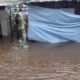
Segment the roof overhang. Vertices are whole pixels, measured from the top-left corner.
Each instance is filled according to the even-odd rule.
[[[80,1],[69,1],[71,0],[67,1],[69,0],[65,1],[60,0],[56,1],[51,0],[49,1],[45,0],[40,2],[34,1],[36,2],[30,2],[29,5],[37,6],[49,8],[72,8],[79,7],[80,9]]]

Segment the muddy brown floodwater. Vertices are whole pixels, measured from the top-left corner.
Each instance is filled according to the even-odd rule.
[[[26,48],[26,49],[22,47],[22,46],[15,42],[16,43],[10,43],[9,41],[5,40],[6,41],[0,40],[0,80],[80,80],[80,43],[75,43],[71,42],[58,44],[39,43],[35,42],[29,42],[28,44],[28,48]]]

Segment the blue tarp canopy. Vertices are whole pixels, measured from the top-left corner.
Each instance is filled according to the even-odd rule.
[[[40,7],[34,6],[29,6],[29,23],[28,34],[28,38],[31,40],[39,41],[40,42],[44,42],[55,43],[62,42],[71,41],[80,42],[80,15],[77,15],[63,11],[59,9],[52,9]]]

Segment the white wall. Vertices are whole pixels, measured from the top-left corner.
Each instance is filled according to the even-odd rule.
[[[2,31],[2,35],[4,36],[8,36],[10,33],[10,26],[8,24],[9,20],[9,16],[6,14],[5,10],[0,10],[0,18]]]

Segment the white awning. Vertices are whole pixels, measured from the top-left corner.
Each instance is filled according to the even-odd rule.
[[[54,1],[65,1],[63,0],[28,0],[30,2],[44,2],[47,1],[45,2]],[[73,1],[71,0],[64,0],[67,1]],[[80,0],[76,0],[78,1]],[[27,1],[27,0],[26,0],[26,1]]]
[[[0,3],[0,6],[12,6],[14,4],[8,3]]]
[[[63,1],[61,0],[30,0],[30,2],[41,2],[48,1],[46,2],[51,1]]]
[[[16,0],[0,0],[0,6],[7,6],[17,4],[21,2],[17,0]]]

